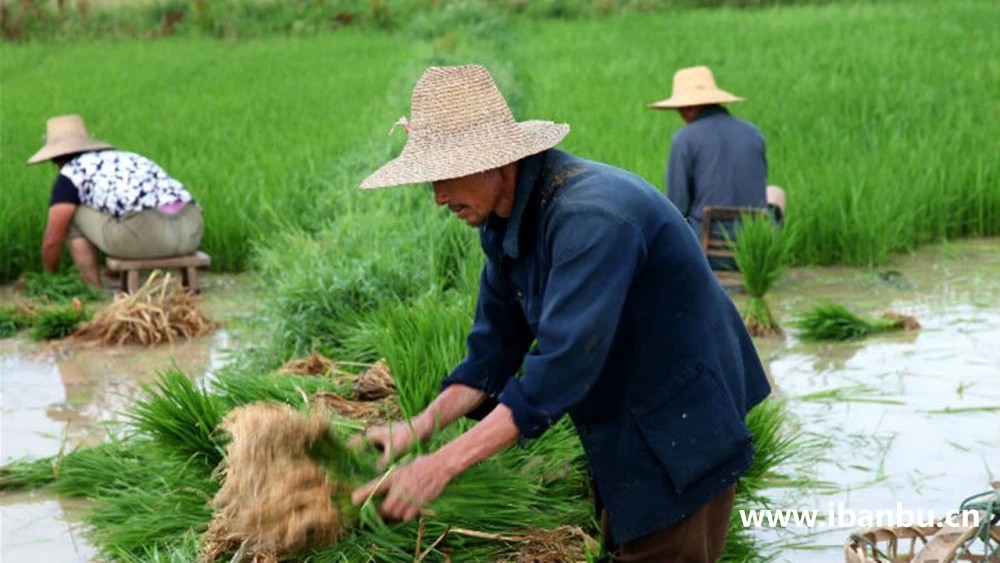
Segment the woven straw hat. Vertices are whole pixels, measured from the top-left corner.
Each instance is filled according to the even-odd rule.
[[[43,162],[64,155],[93,150],[112,148],[110,144],[93,139],[89,136],[82,119],[79,115],[64,115],[51,118],[47,121],[45,139],[45,145],[26,161],[29,165]]]
[[[695,106],[743,101],[743,99],[717,87],[711,70],[706,65],[679,69],[675,74],[673,80],[673,89],[670,98],[649,104],[650,109],[674,109]]]
[[[448,67],[432,67],[427,69],[414,88],[411,105],[412,116],[407,126],[408,140],[400,155],[381,167],[362,182],[361,189],[378,188],[458,178],[499,167],[548,149],[559,143],[569,131],[569,125],[544,121],[515,121],[508,105],[486,69],[478,64]]]

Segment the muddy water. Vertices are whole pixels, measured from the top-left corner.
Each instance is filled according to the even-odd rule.
[[[121,413],[139,392],[140,384],[154,379],[157,371],[176,367],[197,378],[206,377],[226,362],[231,334],[223,327],[212,335],[192,342],[150,349],[136,347],[106,348],[75,346],[57,342],[37,344],[21,338],[0,340],[0,464],[24,457],[46,457],[82,444],[96,443],[104,438],[109,427],[122,420]],[[0,558],[4,561],[93,561],[97,552],[87,541],[80,521],[88,503],[84,500],[63,498],[39,492],[0,493]],[[230,324],[241,315],[241,303],[253,293],[240,277],[207,276],[202,281],[204,310],[209,318]],[[0,305],[11,298],[11,288],[0,288]]]
[[[1000,476],[1000,383],[1000,245],[1000,238],[929,247],[876,270],[841,268],[807,268],[790,271],[767,298],[783,324],[825,297],[844,304],[863,316],[872,317],[889,308],[916,316],[924,327],[920,331],[879,336],[855,343],[811,344],[798,341],[792,328],[785,337],[757,341],[777,394],[785,397],[793,419],[807,434],[825,442],[823,449],[802,453],[782,468],[792,477],[812,483],[773,491],[771,508],[819,510],[823,515],[842,502],[844,510],[894,510],[898,501],[905,510],[944,513]],[[154,351],[109,351],[33,345],[23,341],[0,341],[0,369],[3,397],[2,459],[55,454],[62,445],[101,439],[103,422],[116,420],[138,384],[172,361],[195,376],[213,372],[225,359],[226,333],[193,344]],[[0,495],[3,560],[84,561],[93,558],[95,551],[82,537],[78,521],[86,504],[41,494]],[[781,561],[842,562],[842,544],[851,528],[824,523],[813,528],[761,529],[756,533],[770,545],[768,558]],[[222,308],[219,317],[227,317],[249,300],[229,288],[213,292],[206,288],[206,307]],[[213,303],[213,295],[228,295]]]
[[[791,328],[785,339],[765,339],[758,343],[778,394],[787,398],[789,410],[805,432],[824,441],[821,462],[803,468],[804,454],[784,467],[792,476],[811,479],[818,483],[777,494],[772,508],[819,510],[821,521],[813,528],[762,529],[759,536],[776,543],[773,552],[775,560],[803,562],[843,561],[842,546],[852,528],[850,518],[881,510],[922,519],[956,509],[964,498],[989,489],[989,481],[1000,479],[1000,240],[982,240],[928,248],[875,271],[844,269],[799,269],[789,273],[768,298],[777,315],[785,322],[824,298],[844,304],[863,317],[875,317],[888,308],[916,316],[924,327],[918,331],[878,336],[859,342],[831,344],[801,343]]]

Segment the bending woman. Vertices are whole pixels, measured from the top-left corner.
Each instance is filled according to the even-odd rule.
[[[83,280],[90,285],[102,287],[99,265],[99,251],[114,257],[127,259],[160,258],[188,254],[197,250],[203,235],[203,217],[201,209],[181,183],[171,177],[156,163],[138,154],[114,149],[112,145],[90,138],[80,115],[62,115],[47,120],[45,145],[28,160],[29,165],[51,160],[59,170],[52,192],[42,248],[43,267],[50,273],[57,270],[64,241]]]

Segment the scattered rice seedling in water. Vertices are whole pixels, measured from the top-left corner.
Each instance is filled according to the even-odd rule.
[[[765,295],[780,277],[788,258],[790,246],[786,240],[783,229],[776,227],[770,217],[758,217],[744,217],[738,229],[737,239],[733,245],[734,259],[743,279],[743,286],[749,295],[743,314],[744,321],[750,333],[755,336],[765,336],[782,333],[777,321],[773,316],[765,299]]]
[[[75,332],[80,324],[87,321],[92,314],[79,301],[69,304],[48,306],[37,309],[33,315],[29,336],[34,340],[48,340],[64,338]]]
[[[832,340],[837,341],[855,340],[874,334],[898,330],[913,330],[921,327],[913,317],[891,312],[885,313],[883,317],[870,321],[865,320],[853,313],[844,306],[833,302],[827,302],[816,306],[798,317],[793,324],[799,331],[799,335],[803,340],[812,341]]]

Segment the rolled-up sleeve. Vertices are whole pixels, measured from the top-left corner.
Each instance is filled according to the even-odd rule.
[[[442,389],[452,384],[461,383],[481,390],[491,397],[496,397],[519,368],[533,339],[531,332],[512,288],[502,278],[495,262],[488,260],[481,273],[478,299],[474,323],[467,339],[467,356],[442,383]]]
[[[546,244],[551,256],[551,268],[544,295],[535,349],[524,359],[524,375],[507,381],[498,399],[511,409],[522,438],[536,438],[586,395],[598,379],[617,329],[622,309],[637,268],[647,251],[639,227],[613,214],[589,206],[561,212],[548,229]]]

